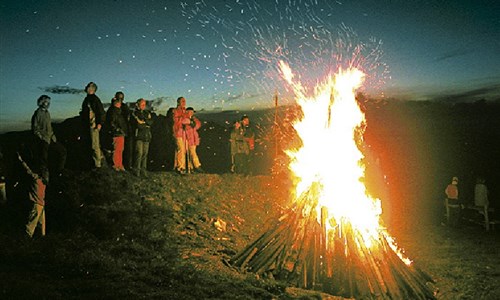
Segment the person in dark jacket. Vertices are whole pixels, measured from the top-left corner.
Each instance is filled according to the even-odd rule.
[[[46,95],[41,95],[37,101],[38,108],[34,113],[31,120],[31,129],[35,139],[35,148],[37,152],[36,155],[38,159],[36,169],[47,182],[49,178],[49,150],[51,151],[51,155],[54,154],[57,162],[55,171],[59,174],[62,172],[65,166],[66,158],[66,148],[60,143],[58,143],[52,127],[50,114],[48,110],[50,103],[50,97]]]
[[[115,93],[115,97],[121,102],[121,107],[120,109],[123,117],[127,125],[125,132],[125,143],[123,155],[123,163],[124,167],[128,170],[132,169],[133,165],[133,159],[134,151],[133,153],[134,146],[133,137],[131,128],[131,124],[130,120],[132,112],[130,108],[128,103],[125,102],[125,96],[123,92],[119,91]]]
[[[112,104],[109,108],[106,115],[106,124],[107,132],[112,139],[113,153],[113,169],[117,171],[125,171],[123,164],[123,153],[124,149],[125,139],[127,128],[127,123],[123,117],[121,110],[122,102],[116,98],[112,98]]]
[[[85,134],[89,133],[93,160],[95,168],[100,168],[102,165],[102,154],[100,146],[100,139],[99,137],[100,131],[105,120],[105,112],[101,100],[95,94],[98,86],[93,82],[89,82],[85,88],[87,95],[82,104],[81,116],[84,128]]]
[[[247,144],[247,150],[244,151],[242,159],[243,161],[243,173],[250,175],[253,173],[252,166],[253,168],[253,154],[255,146],[255,134],[253,128],[250,124],[250,120],[247,115],[243,115],[241,119],[241,127],[245,143]]]
[[[136,108],[132,115],[131,119],[132,123],[132,129],[134,133],[135,147],[135,155],[134,172],[136,176],[147,176],[147,161],[149,149],[149,145],[152,138],[151,127],[153,123],[152,115],[146,108],[146,100],[142,98],[137,100],[136,104]]]
[[[243,129],[239,120],[233,123],[233,127],[230,134],[230,138],[231,164],[231,173],[243,173],[245,166],[244,162],[250,150],[247,142],[245,141]]]

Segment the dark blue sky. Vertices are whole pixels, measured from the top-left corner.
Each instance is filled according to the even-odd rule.
[[[167,108],[174,105],[178,96],[186,96],[189,105],[199,109],[245,109],[272,105],[272,93],[279,90],[284,103],[292,101],[277,73],[277,61],[284,58],[301,76],[303,81],[312,85],[329,72],[350,61],[362,68],[369,77],[363,89],[370,94],[407,100],[455,99],[462,101],[474,101],[478,99],[498,99],[500,94],[500,4],[496,1],[421,1],[233,0],[140,1],[124,0],[75,1],[24,1],[5,0],[0,3],[0,130],[27,129],[39,95],[46,94],[52,96],[51,115],[57,120],[77,115],[84,95],[81,91],[88,81],[95,81],[99,87],[97,95],[107,104],[116,91],[123,90],[129,103],[141,97],[156,101],[158,112],[164,114]]]

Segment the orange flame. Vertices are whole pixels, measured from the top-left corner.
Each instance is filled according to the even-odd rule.
[[[284,62],[280,60],[280,68],[283,78],[288,82],[295,92],[296,100],[303,112],[303,117],[296,121],[293,125],[302,141],[302,146],[298,149],[286,151],[291,159],[289,167],[298,180],[295,186],[295,201],[304,201],[303,193],[311,190],[313,184],[319,184],[320,188],[317,192],[317,214],[320,218],[322,208],[327,208],[327,219],[335,222],[326,222],[327,230],[331,232],[336,230],[330,224],[341,226],[348,223],[361,235],[365,246],[369,248],[375,247],[381,236],[386,237],[391,247],[405,263],[410,264],[410,260],[403,257],[391,238],[380,223],[381,205],[379,199],[374,199],[367,193],[363,180],[366,169],[362,163],[363,155],[357,145],[362,143],[363,133],[363,127],[366,123],[364,115],[357,103],[355,97],[355,90],[362,84],[365,74],[356,68],[352,68],[345,70],[341,69],[334,75],[330,75],[327,80],[315,86],[313,97],[305,97],[305,90],[300,82],[294,81],[294,75],[290,67]]]

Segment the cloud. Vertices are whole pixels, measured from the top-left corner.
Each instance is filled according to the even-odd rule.
[[[160,96],[162,97],[158,97],[151,100],[147,100],[148,106],[149,108],[150,106],[153,111],[158,111],[162,106],[162,104],[167,103],[172,103],[172,105],[176,104],[176,100],[174,100],[174,97],[168,96]]]
[[[438,62],[450,59],[456,57],[463,56],[473,52],[473,50],[469,49],[458,49],[445,53],[442,55],[435,58],[434,61]]]
[[[234,102],[241,99],[250,99],[258,97],[262,95],[263,94],[253,94],[245,92],[244,92],[237,94],[228,96],[225,100],[227,102]]]
[[[500,95],[500,84],[491,84],[491,85],[469,90],[463,92],[457,93],[444,94],[434,96],[434,100],[440,101],[463,102],[471,102],[483,99],[497,99]]]
[[[146,99],[146,108],[152,111],[158,112],[159,111],[168,109],[170,103],[170,106],[175,106],[176,102],[172,96],[161,96],[150,100]],[[127,101],[126,100],[126,104],[132,109],[135,109],[135,104],[138,99]]]
[[[84,89],[80,89],[72,88],[67,86],[63,86],[55,85],[56,86],[43,87],[39,87],[39,89],[45,92],[55,94],[81,94],[85,93]]]

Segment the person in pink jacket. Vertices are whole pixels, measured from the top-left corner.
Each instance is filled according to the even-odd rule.
[[[191,107],[186,108],[187,118],[190,123],[184,122],[185,131],[188,147],[189,156],[188,165],[188,170],[192,170],[197,173],[204,173],[203,168],[202,170],[201,165],[196,149],[200,142],[199,133],[198,135],[198,130],[201,126],[201,123],[198,118],[194,116],[195,110]]]

